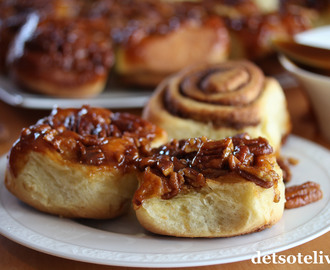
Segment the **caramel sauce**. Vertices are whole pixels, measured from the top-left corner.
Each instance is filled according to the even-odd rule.
[[[137,116],[124,113],[114,113],[108,110],[99,108],[92,108],[85,106],[79,109],[53,109],[51,115],[37,122],[37,124],[22,130],[20,138],[15,144],[11,150],[9,162],[12,172],[16,175],[19,171],[19,162],[15,162],[31,151],[45,153],[49,151],[58,153],[65,160],[74,163],[87,165],[100,166],[103,168],[111,167],[121,170],[123,173],[134,169],[135,161],[139,155],[139,149],[147,148],[151,141],[162,134],[161,130],[155,126]]]
[[[34,125],[22,130],[20,138],[12,147],[9,157],[9,169],[17,176],[26,162],[30,152],[44,153],[49,158],[55,158],[60,162],[93,166],[92,170],[117,170],[122,173],[135,172],[143,175],[139,188],[136,192],[133,201],[138,207],[144,199],[159,195],[162,199],[170,199],[182,192],[192,189],[200,189],[206,185],[206,179],[212,179],[216,181],[222,176],[237,175],[264,188],[277,187],[279,177],[274,169],[275,158],[272,148],[264,138],[250,139],[246,134],[217,141],[209,140],[205,137],[182,140],[174,140],[157,148],[151,148],[150,144],[157,136],[161,136],[164,131],[137,116],[126,113],[114,113],[105,109],[84,106],[78,109],[54,109],[50,115],[40,120]],[[280,198],[275,197],[275,201]]]
[[[276,50],[283,54],[291,60],[294,64],[300,68],[310,72],[325,76],[330,76],[330,49],[320,48],[306,45],[297,43],[295,41],[289,40],[285,41],[281,40],[274,41],[274,46]]]
[[[317,73],[324,75],[330,75],[330,50],[328,49],[320,48],[302,44],[296,42],[292,40],[278,40],[274,42],[275,48],[282,53],[287,56],[291,59],[299,66],[312,72]]]
[[[119,4],[115,7],[120,11],[112,11],[107,15],[110,19],[112,28],[112,34],[114,42],[120,44],[120,48],[124,50],[125,62],[137,65],[144,62],[146,57],[144,51],[152,41],[156,43],[163,37],[173,34],[180,29],[188,29],[196,27],[204,29],[205,34],[208,39],[208,32],[212,32],[212,37],[217,35],[218,44],[222,44],[224,48],[228,47],[229,41],[229,37],[228,32],[222,19],[218,16],[209,15],[206,9],[200,4],[185,2],[166,3],[165,1],[134,1],[134,4],[130,6],[124,6]]]
[[[261,138],[254,139],[250,139],[246,136],[239,136],[217,141],[208,140],[206,137],[183,140],[173,140],[169,143],[158,148],[152,149],[149,155],[140,157],[137,161],[137,167],[141,172],[141,177],[140,186],[136,192],[133,201],[137,207],[142,204],[143,200],[157,196],[163,199],[169,199],[192,188],[197,189],[201,188],[206,185],[206,179],[212,179],[216,181],[222,176],[229,175],[237,175],[264,188],[276,188],[280,177],[274,170],[275,159],[272,148],[265,139]],[[279,195],[276,189],[274,201],[279,201]]]
[[[79,84],[88,81],[98,80],[97,77],[106,76],[114,61],[114,57],[112,49],[112,42],[108,33],[110,30],[102,20],[96,20],[78,19],[74,20],[65,18],[48,18],[40,21],[37,27],[28,39],[22,40],[17,39],[16,42],[21,42],[24,44],[17,44],[12,48],[24,48],[23,54],[13,51],[11,61],[18,70],[35,78],[47,76],[46,80],[54,80],[62,85],[69,84]],[[49,73],[53,74],[50,77]]]
[[[110,23],[112,30],[112,35],[115,42],[123,45],[130,46],[130,42],[135,43],[143,37],[151,35],[164,35],[180,27],[182,23],[188,20],[192,20],[197,23],[201,23],[207,15],[206,9],[199,3],[198,4],[190,2],[173,2],[146,0],[141,1],[129,0],[124,1],[118,0],[114,0],[110,1],[98,1],[89,5],[87,4],[82,12],[82,16],[92,18],[106,18]]]
[[[276,39],[289,39],[294,35],[298,33],[311,28],[311,22],[310,17],[301,10],[286,10],[282,12],[275,12],[267,14],[255,14],[252,16],[245,16],[237,18],[231,18],[227,17],[225,21],[227,26],[236,37],[240,43],[240,45],[244,51],[243,55],[250,59],[257,59],[273,52],[273,49],[271,45],[272,41]],[[234,51],[239,55],[234,55],[234,57],[241,57],[237,51]]]

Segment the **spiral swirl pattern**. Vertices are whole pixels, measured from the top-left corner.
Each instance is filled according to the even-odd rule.
[[[260,116],[254,102],[258,99],[263,89],[264,76],[261,70],[256,66],[249,62],[240,61],[238,62],[229,62],[213,66],[209,68],[199,67],[185,70],[170,80],[164,93],[164,100],[166,109],[172,114],[185,118],[193,119],[197,121],[206,122],[211,122],[215,126],[224,126],[236,128],[241,128],[248,125],[257,125],[260,121]]]

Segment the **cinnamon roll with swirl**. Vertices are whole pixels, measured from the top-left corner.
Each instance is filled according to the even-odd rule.
[[[186,69],[167,79],[160,84],[144,109],[143,117],[166,130],[171,138],[179,139],[205,136],[211,139],[220,139],[246,132],[253,138],[261,136],[267,139],[277,152],[283,140],[290,131],[291,125],[285,97],[282,89],[276,80],[265,76],[259,68],[251,62],[243,61],[233,61],[215,65],[200,65]]]
[[[139,164],[141,172],[139,179],[139,187],[134,196],[133,203],[138,220],[147,230],[159,234],[183,237],[229,237],[259,231],[271,226],[281,219],[283,213],[285,199],[282,172],[278,165],[272,148],[264,138],[251,139],[246,137],[236,137],[215,141],[202,137],[185,140],[173,140],[169,143],[153,150],[153,155],[141,158]]]
[[[28,32],[24,28],[19,34],[11,48],[8,58],[12,77],[24,87],[32,91],[52,96],[74,98],[90,97],[102,92],[107,81],[109,71],[114,62],[114,58],[111,39],[108,33],[109,29],[107,24],[101,20],[97,20],[78,18],[74,19],[60,18],[49,18],[35,22],[37,19],[31,16],[32,21],[31,27]],[[30,32],[30,36],[26,35]]]
[[[5,180],[5,184],[8,190],[25,203],[41,211],[60,216],[74,218],[93,218],[97,219],[112,218],[125,213],[131,204],[131,199],[136,189],[137,183],[135,168],[135,159],[139,157],[139,152],[151,146],[156,146],[165,142],[166,138],[164,131],[137,116],[125,113],[114,113],[105,109],[84,106],[78,109],[54,109],[50,116],[40,120],[34,125],[24,129],[19,139],[13,146],[9,154]]]

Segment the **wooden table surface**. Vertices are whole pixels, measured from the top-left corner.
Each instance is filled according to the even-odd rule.
[[[49,255],[30,249],[14,242],[0,235],[0,269],[4,270],[9,269],[19,269],[23,270],[38,269],[59,269],[64,270],[68,269],[72,270],[77,269],[82,270],[93,269],[97,270],[116,269],[134,269],[136,268],[97,265],[70,260]],[[301,88],[296,86],[285,89],[293,124],[293,133],[318,143],[329,149],[330,149],[330,143],[325,141],[319,133],[317,125],[308,101],[305,96]],[[0,154],[3,155],[8,151],[13,143],[18,137],[22,128],[34,123],[40,118],[49,114],[49,111],[41,110],[32,110],[12,107],[0,101],[0,123],[5,126],[9,133],[6,139],[0,141]],[[329,264],[317,265],[302,264],[300,265],[287,263],[282,265],[272,263],[268,264],[254,265],[250,260],[227,264],[199,267],[183,268],[185,269],[223,269],[233,269],[237,270],[252,267],[267,269],[329,269]],[[279,255],[296,255],[299,253],[306,255],[317,251],[329,256],[330,252],[330,232],[304,244],[276,254]],[[134,113],[139,113],[139,110],[135,110]]]

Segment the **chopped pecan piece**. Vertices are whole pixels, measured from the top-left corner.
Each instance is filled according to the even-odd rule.
[[[211,168],[218,169],[223,167],[227,161],[228,158],[233,151],[234,148],[232,139],[228,138],[223,140],[217,141],[209,141],[204,143],[199,149],[192,161],[191,166],[195,167],[202,170],[204,169]]]
[[[265,138],[259,137],[254,139],[250,139],[245,137],[243,138],[234,137],[232,138],[235,146],[237,147],[241,145],[245,145],[248,146],[250,152],[257,156],[262,155],[266,155],[271,154],[273,153],[273,149],[272,147]]]
[[[202,174],[191,168],[185,168],[181,170],[181,171],[186,183],[188,183],[190,186],[198,188],[202,187],[205,185],[206,181],[205,177]]]
[[[144,198],[158,195],[164,199],[169,199],[181,192],[192,188],[199,189],[206,185],[206,178],[216,179],[227,174],[235,174],[264,188],[269,188],[274,187],[275,192],[274,201],[279,202],[279,193],[277,186],[281,176],[277,174],[274,168],[275,161],[272,147],[268,144],[267,140],[262,138],[250,139],[244,135],[216,141],[210,140],[205,137],[182,140],[173,140],[169,143],[141,154],[141,155],[136,161],[136,166],[141,172],[145,171],[144,178],[140,183],[138,194],[135,199],[141,203]],[[155,194],[152,194],[149,184],[160,181],[159,188],[155,190]]]
[[[285,193],[286,200],[285,207],[287,209],[300,207],[319,200],[322,199],[323,195],[319,184],[309,181],[307,182],[302,184],[289,187],[286,188]]]

